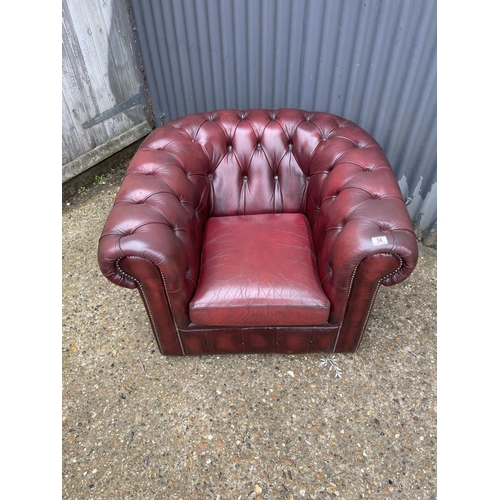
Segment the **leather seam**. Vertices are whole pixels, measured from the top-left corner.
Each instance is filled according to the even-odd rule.
[[[154,336],[161,353],[164,354],[161,344],[158,336],[157,329],[151,309],[148,301],[141,284],[139,280],[130,275],[126,273],[120,268],[119,263],[123,257],[116,261],[116,267],[119,273],[135,282],[139,290],[141,296],[145,302],[149,317],[151,321]]]
[[[160,350],[162,354],[164,354],[158,335],[156,326],[150,305],[145,294],[140,281],[122,270],[119,265],[120,261],[125,258],[142,258],[149,262],[157,268],[160,274],[169,306],[177,337],[182,353],[185,357],[185,352],[177,323],[172,310],[172,305],[167,287],[165,278],[161,270],[151,261],[143,257],[131,256],[123,256],[116,261],[116,266],[119,272],[123,275],[134,281],[138,286],[142,296],[146,304],[153,328],[154,335]]]
[[[356,346],[356,350],[358,350],[360,344],[365,332],[367,324],[377,296],[379,290],[381,285],[382,280],[379,280],[378,282],[375,290],[370,304],[368,310],[361,332],[358,342]]]
[[[335,352],[336,348],[342,329],[345,317],[345,313],[347,312],[347,306],[349,302],[350,296],[352,289],[353,284],[356,274],[358,268],[361,262],[359,262],[354,269],[351,278],[348,290],[347,298],[346,303],[346,310],[343,316],[339,326],[333,349],[333,352]]]
[[[400,263],[398,268],[379,279],[369,307],[367,312],[357,345],[355,346],[357,351],[366,328],[380,286],[384,280],[400,271],[403,266],[403,260],[399,254],[393,253],[381,252],[368,256],[370,257],[378,255],[383,255],[394,256],[398,258]],[[357,264],[352,274],[348,291],[346,310],[347,313],[347,306],[349,302],[355,277],[360,264],[368,257],[366,257]],[[345,312],[340,324],[333,350],[334,353],[342,330],[345,317]]]
[[[358,349],[365,332],[372,311],[378,292],[383,281],[387,278],[397,273],[403,266],[403,259],[397,254],[385,254],[387,255],[396,256],[399,260],[400,264],[398,268],[394,271],[388,274],[383,277],[378,281],[377,286],[375,290],[366,316],[356,348],[356,350]]]

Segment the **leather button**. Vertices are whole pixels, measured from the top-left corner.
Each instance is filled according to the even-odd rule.
[[[232,151],[233,147],[232,149],[232,145],[228,145],[227,148],[228,151]]]
[[[314,344],[314,341],[309,341],[309,344],[312,345]]]
[[[257,149],[260,150],[262,149],[262,146],[260,142],[258,143],[257,144]]]
[[[276,180],[278,180],[278,175],[275,175],[274,178]]]
[[[294,145],[290,143],[288,146],[288,149],[291,150],[292,150],[293,146]]]
[[[243,346],[247,345],[246,344],[246,342],[242,341],[239,343]]]
[[[243,175],[243,180],[246,181],[248,180],[248,176],[247,175]]]
[[[280,343],[280,341],[279,340],[275,340],[274,344],[279,345]]]
[[[209,346],[212,344],[210,342],[206,342],[205,345],[205,346]]]

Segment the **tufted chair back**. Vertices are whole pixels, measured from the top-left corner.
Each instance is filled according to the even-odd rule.
[[[154,133],[143,143],[143,148],[158,150],[167,148],[191,182],[197,184],[197,218],[204,222],[208,216],[242,215],[287,212],[304,213],[314,229],[322,211],[341,208],[343,198],[351,210],[353,196],[359,202],[391,196],[402,197],[398,187],[387,193],[387,183],[374,184],[370,172],[387,169],[389,178],[393,173],[381,148],[372,137],[352,122],[328,113],[310,112],[294,109],[268,110],[258,109],[249,111],[227,110],[189,115],[161,127],[161,138],[157,141]],[[347,214],[339,210],[338,229],[345,223]],[[320,230],[316,232],[315,243],[318,249],[323,239]],[[363,157],[370,161],[363,162]]]

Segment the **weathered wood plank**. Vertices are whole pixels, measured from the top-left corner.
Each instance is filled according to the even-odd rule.
[[[126,2],[109,0],[63,0],[62,5],[62,99],[62,146],[63,180],[68,178],[68,172],[78,172],[91,167],[93,161],[101,156],[103,151],[110,151],[123,142],[123,137],[129,137],[128,131],[143,132],[146,116],[144,109],[139,105],[86,129],[82,125],[123,101],[135,95],[139,90],[140,79],[135,59],[133,37],[128,15]],[[91,153],[98,147],[101,153],[95,154]],[[130,144],[141,137],[130,138]],[[75,169],[75,160],[79,167]],[[85,165],[84,160],[91,163]]]

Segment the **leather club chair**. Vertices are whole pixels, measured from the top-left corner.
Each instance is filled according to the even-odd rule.
[[[146,138],[131,161],[99,241],[98,260],[102,273],[115,284],[140,291],[160,352],[165,355],[189,355],[237,353],[355,352],[360,344],[380,285],[395,285],[408,277],[417,263],[418,249],[413,227],[392,168],[377,141],[353,122],[328,113],[289,109],[256,109],[244,111],[228,109],[187,115],[157,128]]]

